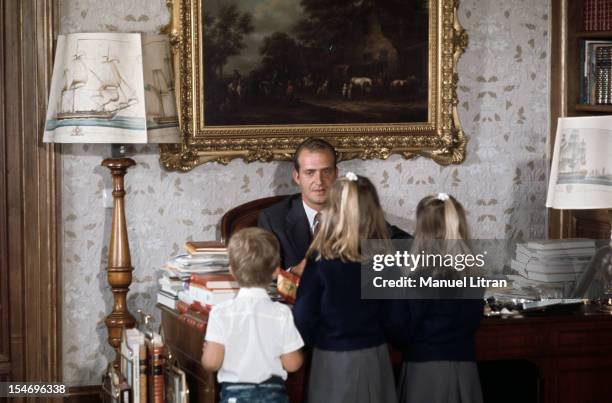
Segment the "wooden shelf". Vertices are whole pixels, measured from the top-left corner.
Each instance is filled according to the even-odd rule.
[[[581,104],[577,104],[575,107],[576,111],[600,113],[611,113],[612,115],[612,105],[599,105]]]
[[[579,38],[586,39],[611,38],[612,40],[612,31],[582,31],[576,33],[576,37]]]

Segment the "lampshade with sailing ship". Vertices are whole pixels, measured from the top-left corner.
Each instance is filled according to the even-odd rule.
[[[58,40],[43,141],[65,143],[178,143],[179,133],[172,68],[168,40],[164,35],[145,35],[125,33],[79,33],[59,36]]]
[[[589,209],[612,209],[612,116],[560,118],[558,122],[547,197],[546,206],[558,209],[584,210]],[[612,229],[611,238],[598,250],[579,280],[574,291],[574,297],[587,298],[600,298],[603,303],[601,309],[612,313]],[[608,211],[610,222],[612,228],[612,212]]]
[[[558,209],[607,209],[612,208],[612,116],[559,118],[547,196],[546,206]]]

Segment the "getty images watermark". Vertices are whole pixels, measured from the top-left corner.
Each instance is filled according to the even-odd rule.
[[[482,298],[486,289],[500,289],[508,286],[508,280],[499,277],[508,254],[509,245],[505,241],[497,240],[446,241],[429,241],[397,240],[390,242],[375,240],[368,240],[361,243],[364,259],[362,263],[362,298],[371,299],[421,299],[425,298],[456,299]]]

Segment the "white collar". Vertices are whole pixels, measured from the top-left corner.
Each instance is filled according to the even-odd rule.
[[[260,298],[269,298],[268,294],[264,288],[256,287],[253,287],[249,288],[240,288],[239,293],[238,291],[237,297],[255,298],[259,299]]]
[[[302,201],[307,217],[311,231],[312,232],[314,224],[315,217],[318,212],[318,211],[307,205],[302,198]]]

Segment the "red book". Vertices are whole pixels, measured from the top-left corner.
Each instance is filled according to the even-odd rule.
[[[151,340],[146,340],[149,363],[149,392],[148,394],[150,403],[164,403],[164,373],[163,344],[158,334]]]
[[[179,300],[177,300],[176,307],[179,312],[180,313],[184,313],[188,311],[189,307],[189,306],[186,302]]]
[[[231,273],[221,274],[216,274],[212,273],[210,274],[192,274],[190,277],[190,282],[196,284],[203,286],[210,290],[215,289],[235,289],[240,288],[234,277]]]
[[[212,307],[208,304],[204,304],[204,305],[197,301],[195,301],[189,306],[189,310],[194,311],[196,312],[207,316],[210,312]]]
[[[179,315],[178,319],[185,323],[189,326],[194,328],[200,332],[204,333],[206,328],[207,322],[207,318],[198,313],[190,311]]]

